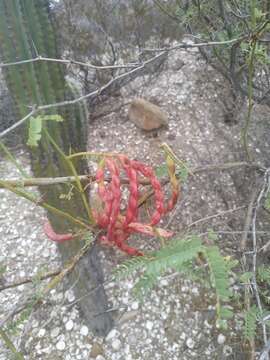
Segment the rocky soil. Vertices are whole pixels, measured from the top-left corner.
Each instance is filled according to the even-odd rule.
[[[118,282],[107,282],[106,287],[110,303],[110,310],[115,314],[116,326],[105,339],[95,338],[89,331],[80,315],[78,306],[70,285],[61,284],[44,300],[42,306],[32,310],[26,320],[22,319],[15,329],[10,330],[10,335],[18,349],[22,351],[26,359],[111,360],[178,359],[246,359],[247,355],[241,345],[243,319],[240,314],[231,322],[228,330],[223,331],[215,327],[214,294],[207,290],[175,273],[168,273],[150,294],[141,302],[133,296],[132,292],[137,276]],[[227,108],[232,102],[228,86],[220,76],[203,61],[196,50],[171,53],[160,76],[147,76],[138,79],[122,90],[121,97],[110,101],[96,109],[89,119],[89,150],[123,152],[129,156],[154,165],[162,164],[164,158],[159,146],[164,140],[171,146],[179,158],[186,162],[190,168],[245,159],[240,144],[240,130],[244,122],[241,116],[229,125],[225,124]],[[240,238],[236,231],[243,228],[245,211],[244,207],[248,202],[247,194],[252,187],[253,174],[242,168],[237,171],[206,173],[190,177],[186,183],[182,184],[181,199],[176,208],[162,224],[179,235],[188,229],[203,233],[210,228],[220,232],[219,243],[225,252],[237,257]],[[46,239],[41,228],[46,214],[36,206],[5,191],[0,189],[0,234],[1,238],[0,251],[1,261],[7,268],[2,280],[3,284],[38,274],[40,270],[53,269],[60,266],[60,260],[55,245]],[[144,132],[129,121],[127,116],[128,104],[134,97],[142,97],[159,105],[169,116],[169,128],[148,133]],[[28,284],[0,292],[0,319],[4,318],[10,310],[28,294],[38,291],[40,284],[38,280],[33,284]],[[269,129],[262,119],[267,116],[264,108],[259,108],[260,135],[252,131],[251,145],[257,161],[269,158],[269,141],[261,141]],[[102,258],[107,279],[116,264],[125,259],[125,255],[112,249],[103,248]],[[9,178],[18,176],[13,164],[3,159],[0,163],[0,178]],[[153,249],[159,246],[156,240],[138,237],[131,241],[133,245],[146,249]],[[17,150],[17,159],[29,170],[28,155],[22,150]],[[11,356],[0,342],[0,360],[6,360]],[[239,290],[238,285],[231,279],[233,290]],[[105,117],[100,114],[110,112]]]

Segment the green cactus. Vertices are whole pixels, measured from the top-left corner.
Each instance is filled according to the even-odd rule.
[[[60,58],[57,48],[55,31],[51,19],[49,0],[0,0],[0,55],[2,63],[7,63],[39,57]],[[30,112],[31,106],[37,106],[55,103],[65,100],[70,100],[81,95],[76,83],[67,80],[65,72],[65,65],[55,62],[36,61],[12,66],[4,67],[3,72],[9,90],[15,100],[18,120]],[[52,115],[56,113],[63,118],[64,122],[48,121],[42,121],[43,134],[38,147],[31,149],[32,167],[35,177],[50,177],[71,175],[70,167],[61,155],[44,134],[46,129],[57,145],[67,154],[71,150],[76,151],[86,151],[86,139],[87,109],[84,103],[80,102],[71,106],[52,108],[40,115]],[[112,327],[112,320],[109,314],[94,321],[93,314],[106,312],[106,296],[102,289],[91,298],[85,295],[92,288],[100,284],[96,282],[103,277],[100,267],[95,263],[98,259],[96,254],[90,265],[81,264],[81,268],[76,269],[70,278],[77,282],[76,288],[78,297],[82,299],[81,305],[89,326],[98,334],[105,334]],[[73,216],[90,220],[85,209],[86,193],[83,200],[80,191],[74,191],[72,202],[60,194],[66,194],[70,189],[65,185],[42,188],[42,198],[48,203],[69,213]],[[69,258],[78,252],[82,245],[80,241],[74,241],[58,246],[63,259]],[[65,232],[74,226],[70,223],[57,217],[47,214],[56,232]],[[85,160],[81,160],[76,165],[78,173],[84,173],[87,169]],[[95,274],[92,280],[89,271]]]

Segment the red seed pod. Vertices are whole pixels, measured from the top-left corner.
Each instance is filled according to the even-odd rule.
[[[112,159],[106,159],[106,164],[111,174],[112,179],[111,182],[110,187],[112,194],[113,198],[112,203],[112,209],[110,218],[110,222],[108,226],[108,240],[113,239],[113,234],[116,221],[120,211],[121,192],[120,187],[120,185],[119,170],[115,163]]]
[[[146,177],[149,178],[151,184],[153,188],[155,197],[155,205],[156,209],[151,218],[150,225],[156,225],[160,220],[164,212],[164,194],[160,183],[155,175],[153,170],[145,165],[137,161],[132,161],[132,166]]]
[[[71,240],[73,239],[73,235],[72,233],[60,234],[55,233],[49,221],[46,221],[43,227],[43,229],[48,238],[53,241],[60,243]]]
[[[98,223],[101,227],[105,228],[107,227],[109,223],[112,210],[113,197],[110,191],[110,189],[106,188],[104,184],[104,170],[105,162],[106,161],[102,160],[99,165],[99,167],[96,174],[96,178],[98,185],[98,193],[101,199],[105,205],[102,216],[99,213]]]
[[[93,211],[99,226],[107,229],[107,235],[101,238],[101,242],[114,245],[131,256],[143,256],[142,252],[129,246],[126,242],[131,233],[137,232],[153,236],[171,237],[173,233],[162,229],[152,227],[158,223],[163,215],[174,207],[178,197],[179,191],[179,185],[175,175],[175,166],[172,159],[167,159],[168,170],[173,191],[167,206],[164,205],[164,194],[160,183],[154,173],[152,168],[137,161],[131,161],[123,154],[117,155],[116,159],[111,158],[107,158],[101,162],[96,175],[96,179],[98,183],[98,194],[104,205],[104,212]],[[155,210],[151,217],[150,223],[144,224],[137,222],[139,208],[138,204],[139,190],[138,173],[148,178],[154,191],[155,199]],[[121,214],[120,209],[121,196],[120,167],[124,170],[129,180],[129,196],[127,208],[125,214]],[[111,181],[109,185],[104,186],[104,169],[105,165],[111,173]]]
[[[154,228],[151,226],[146,224],[136,223],[132,223],[130,224],[129,225],[129,229],[133,231],[133,232],[137,232],[152,236],[159,236],[167,238],[172,236],[173,234],[172,232],[159,228]]]
[[[129,179],[129,190],[130,194],[129,198],[128,205],[126,212],[126,218],[124,223],[123,226],[127,226],[130,222],[135,221],[136,221],[138,214],[138,199],[139,195],[138,188],[138,183],[137,174],[136,170],[132,168],[132,164],[131,162],[126,156],[120,155],[119,158],[124,169]]]
[[[168,173],[170,178],[170,182],[172,187],[172,195],[170,200],[169,201],[165,210],[165,212],[168,212],[172,210],[175,206],[179,196],[180,188],[179,182],[176,177],[175,170],[175,164],[172,158],[168,155],[166,159],[167,169],[168,167]]]

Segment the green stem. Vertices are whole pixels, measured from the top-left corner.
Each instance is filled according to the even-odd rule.
[[[249,57],[248,68],[248,111],[245,124],[242,135],[243,143],[244,148],[247,155],[248,160],[251,161],[252,159],[251,155],[248,148],[248,131],[250,126],[251,120],[251,116],[253,107],[253,103],[252,99],[253,95],[253,88],[252,84],[254,68],[255,51],[257,42],[254,40],[251,45],[251,49]]]
[[[3,340],[6,346],[13,354],[16,360],[23,360],[25,359],[23,355],[19,352],[16,349],[13,343],[8,336],[5,331],[1,328],[0,329],[0,336]]]
[[[118,157],[116,156],[121,155],[120,153],[102,152],[78,152],[80,153],[75,153],[68,156],[67,155],[67,159],[73,159],[77,157],[88,157],[86,156],[93,157],[99,157],[103,158],[107,156],[108,157]]]
[[[21,190],[12,186],[8,184],[4,181],[0,180],[0,185],[4,188],[9,190],[17,195],[22,197],[32,202],[37,205],[42,207],[68,220],[81,227],[85,228],[89,230],[91,229],[91,226],[78,219],[67,213],[50,205],[37,197],[23,190]]]
[[[45,133],[49,140],[56,150],[63,158],[66,162],[75,178],[77,186],[83,202],[84,206],[86,210],[91,224],[95,224],[95,221],[91,210],[84,192],[84,190],[80,181],[79,177],[75,168],[69,157],[65,155],[65,154],[53,139],[45,127],[44,129]]]
[[[0,149],[4,152],[7,157],[15,166],[19,171],[22,176],[28,178],[30,177],[24,170],[22,167],[15,158],[5,145],[0,141]]]

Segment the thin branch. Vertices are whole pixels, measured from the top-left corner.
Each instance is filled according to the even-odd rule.
[[[246,246],[248,234],[251,227],[252,216],[254,205],[257,195],[257,189],[254,189],[251,194],[249,203],[247,211],[246,217],[243,234],[240,243],[240,250],[242,251],[246,249]]]
[[[37,178],[17,179],[13,179],[3,180],[3,183],[10,186],[19,187],[45,186],[52,185],[72,183],[76,182],[75,176],[65,176],[67,177],[43,178]],[[96,181],[96,177],[91,175],[81,175],[77,177],[81,182],[86,183],[91,183]],[[139,183],[142,185],[150,185],[150,181],[146,179],[139,178]],[[129,184],[129,179],[122,177],[120,180],[122,184]],[[111,182],[111,177],[106,175],[104,181]],[[0,183],[0,188],[5,188],[5,186]]]
[[[23,360],[25,359],[23,355],[19,352],[18,352],[13,343],[8,336],[4,330],[0,327],[0,338],[2,338],[7,347],[12,353],[14,357],[14,359],[19,360]]]
[[[204,222],[212,219],[215,218],[229,214],[246,208],[246,206],[244,205],[239,207],[238,207],[224,211],[202,218],[188,225],[188,228],[192,227],[202,222]]]
[[[41,299],[43,298],[54,288],[69,274],[73,271],[76,265],[80,260],[89,250],[93,244],[96,240],[100,233],[99,231],[95,236],[92,242],[87,242],[78,252],[56,276],[43,288],[37,299],[33,299],[32,297],[28,298],[24,301],[18,301],[14,308],[0,321],[0,328],[3,327],[6,322],[10,320],[10,319],[30,306],[33,307],[39,304]]]
[[[22,119],[17,122],[13,125],[0,133],[0,138],[1,138],[9,133],[19,126],[23,124],[26,120],[37,113],[41,111],[48,110],[54,108],[67,106],[76,104],[87,99],[94,98],[103,94],[107,90],[114,84],[122,80],[135,75],[147,66],[162,58],[166,53],[166,51],[164,51],[159,54],[142,63],[138,66],[131,70],[123,73],[113,78],[104,85],[96,90],[86,94],[78,97],[72,100],[66,100],[55,103],[44,105],[38,105],[40,106],[34,105],[31,111]]]
[[[32,277],[25,278],[21,280],[9,284],[3,285],[5,286],[0,287],[0,292],[5,290],[20,286],[28,283],[32,283],[36,281],[37,279],[41,281],[57,275],[62,271],[59,269],[57,270],[51,271],[41,276],[35,275]]]
[[[140,64],[136,63],[119,65],[106,65],[102,66],[94,65],[90,63],[87,63],[70,59],[61,59],[45,57],[41,56],[37,56],[37,57],[29,59],[22,60],[14,62],[4,63],[0,63],[0,68],[3,68],[12,66],[16,66],[30,63],[39,62],[53,62],[60,63],[66,65],[77,65],[94,69],[99,70],[117,69],[130,68],[134,68],[138,66]]]
[[[6,185],[17,187],[45,186],[50,185],[62,184],[67,183],[72,183],[76,182],[76,178],[73,176],[68,176],[64,177],[59,177],[51,178],[47,177],[41,178],[14,179],[1,180],[0,184],[0,188],[5,188],[5,184]],[[198,167],[189,169],[190,174],[198,174],[203,172],[232,170],[237,168],[246,167],[261,171],[263,171],[263,169],[258,163],[238,162],[234,163],[227,163],[220,165],[209,165],[202,167]],[[96,181],[96,177],[92,175],[79,175],[78,177],[81,182],[90,183]],[[139,183],[142,185],[150,185],[149,180],[143,178],[139,178]],[[129,179],[122,176],[120,180],[122,184],[129,184]],[[106,175],[105,180],[107,182],[111,182],[111,177]],[[166,183],[168,179],[164,178],[161,183]]]
[[[36,108],[32,108],[34,109],[23,118],[5,130],[0,133],[0,138],[1,138],[7,135],[7,134],[23,124],[27,120],[37,112],[37,110]]]
[[[171,47],[155,48],[145,48],[141,49],[142,51],[155,52],[166,51],[170,51],[180,49],[199,48],[213,46],[231,45],[233,44],[240,43],[248,37],[246,35],[241,37],[223,41],[207,41],[199,43],[189,43],[183,42]]]
[[[263,310],[258,288],[256,276],[257,272],[257,251],[258,253],[257,245],[256,222],[258,209],[260,208],[262,200],[266,197],[269,192],[270,188],[270,168],[265,171],[263,184],[260,192],[256,200],[254,210],[253,208],[252,225],[252,233],[253,245],[252,268],[253,273],[251,283],[254,291],[257,304],[259,310],[261,314],[263,314]],[[266,324],[262,322],[261,327],[262,325],[263,337],[264,344],[266,347],[269,341],[267,334]],[[267,356],[264,358],[266,359],[269,357]]]

